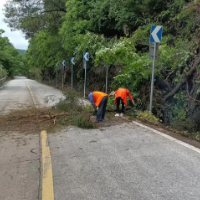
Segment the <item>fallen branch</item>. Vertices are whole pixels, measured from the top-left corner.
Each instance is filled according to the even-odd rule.
[[[69,114],[65,112],[64,113],[60,113],[52,115],[49,113],[49,115],[42,115],[38,117],[40,118],[37,118],[42,120],[37,120],[37,122],[41,122],[49,120],[53,120],[53,124],[55,125],[56,123],[56,117],[59,116],[65,116]]]
[[[47,115],[42,115],[38,117],[40,118],[46,118],[51,119],[58,116],[65,116],[69,114],[65,112],[64,113],[60,113],[52,115],[50,113]]]
[[[186,81],[187,80],[188,80],[195,71],[197,67],[200,63],[200,54],[199,54],[195,62],[192,67],[187,74],[174,89],[170,92],[163,98],[163,102],[165,102],[179,90]]]

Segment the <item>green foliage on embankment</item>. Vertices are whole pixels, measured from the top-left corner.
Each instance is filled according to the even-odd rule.
[[[7,22],[12,26],[21,30],[30,38],[30,44],[26,56],[28,66],[33,76],[36,71],[41,75],[43,80],[50,78],[55,79],[55,64],[66,58],[67,64],[65,83],[70,84],[70,66],[69,59],[74,56],[76,58],[75,73],[75,88],[82,91],[84,76],[84,71],[82,67],[82,53],[88,51],[90,54],[90,60],[88,63],[87,85],[87,90],[105,90],[105,77],[106,67],[109,67],[109,91],[121,87],[127,87],[131,92],[135,96],[141,110],[148,110],[149,103],[150,85],[152,62],[148,57],[149,46],[150,28],[152,24],[163,25],[163,37],[162,42],[159,46],[159,58],[156,62],[155,79],[155,85],[153,105],[153,113],[166,124],[176,126],[180,122],[184,123],[190,120],[190,125],[193,131],[200,129],[200,60],[200,37],[199,33],[200,27],[200,2],[191,0],[175,0],[171,1],[155,0],[146,0],[142,1],[132,0],[126,0],[122,1],[116,0],[62,0],[55,4],[54,0],[50,1],[44,0],[44,6],[30,3],[31,12],[28,11],[22,0],[17,1],[17,5],[14,9],[11,4],[14,0],[7,4],[6,9]]]

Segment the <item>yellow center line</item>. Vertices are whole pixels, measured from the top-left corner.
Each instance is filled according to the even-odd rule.
[[[41,134],[42,152],[42,200],[54,200],[54,194],[53,181],[52,164],[51,160],[50,149],[48,146],[47,136],[47,132],[46,131],[42,131]]]
[[[28,84],[27,87],[31,96],[33,103],[36,108],[39,108],[38,104],[35,99],[32,91],[29,86]]]
[[[44,129],[40,134],[42,149],[42,158],[41,156],[42,162],[42,199],[40,200],[54,200],[54,193],[53,180],[52,163],[51,158],[50,149],[48,145],[48,138],[47,133]],[[36,108],[39,108],[38,104],[37,104],[32,91],[31,90],[31,89],[28,84],[27,87],[30,93],[33,103]]]

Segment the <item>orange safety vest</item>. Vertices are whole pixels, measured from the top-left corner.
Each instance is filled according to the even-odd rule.
[[[129,96],[130,100],[133,100],[133,98],[130,93],[129,90],[128,90],[124,88],[119,88],[119,89],[115,91],[115,105],[117,101],[118,100],[116,99],[120,97],[123,101],[124,104],[127,105],[127,96]]]
[[[93,95],[94,104],[98,107],[104,97],[108,97],[108,94],[102,92],[96,91],[95,92],[94,90]]]

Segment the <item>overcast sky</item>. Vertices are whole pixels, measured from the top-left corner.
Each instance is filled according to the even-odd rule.
[[[28,45],[28,41],[26,40],[25,39],[24,35],[19,31],[11,31],[11,30],[7,25],[7,24],[3,22],[4,16],[3,6],[7,0],[0,0],[0,29],[2,29],[6,32],[2,35],[8,37],[10,42],[14,45],[15,48],[20,49],[27,49]]]

